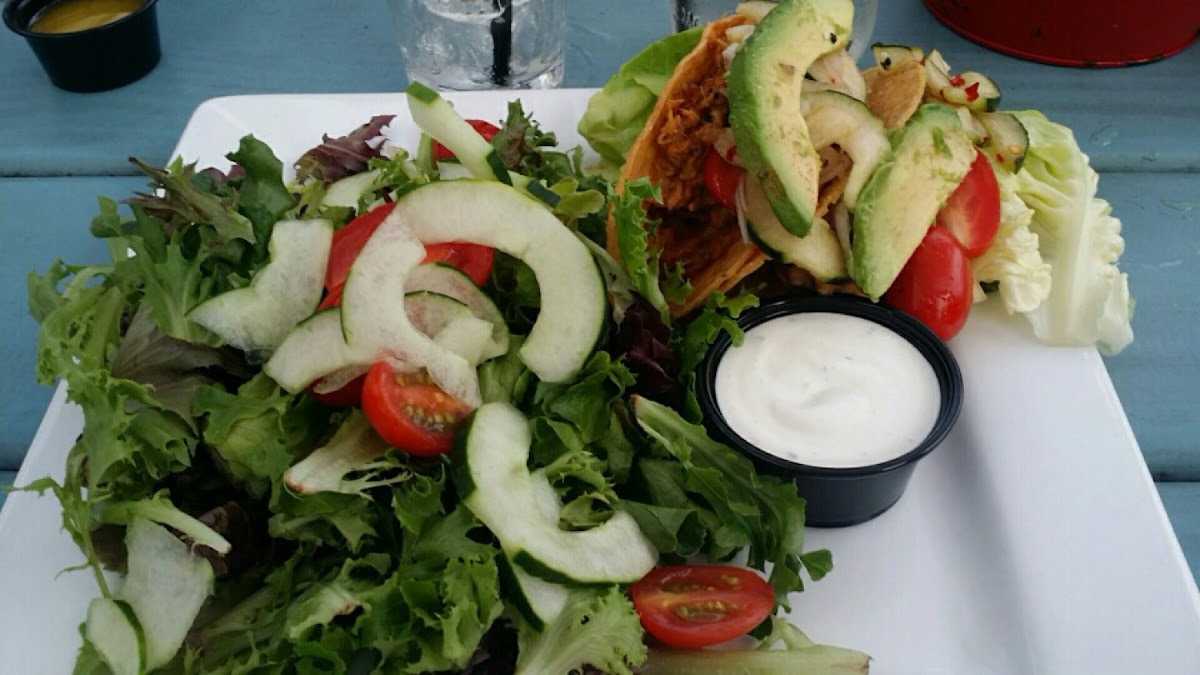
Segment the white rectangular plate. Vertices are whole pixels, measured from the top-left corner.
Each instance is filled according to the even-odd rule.
[[[809,530],[811,547],[829,547],[835,556],[835,572],[793,600],[795,621],[817,641],[859,648],[874,657],[873,674],[1011,675],[1200,672],[1200,598],[1102,361],[1093,349],[1050,348],[1037,343],[1023,323],[987,305],[975,309],[964,331],[951,342],[963,370],[967,393],[959,423],[946,443],[921,463],[904,498],[889,512],[868,524],[837,530]],[[86,603],[96,592],[89,573],[58,573],[83,560],[61,528],[54,498],[15,493],[0,516],[0,671],[17,674],[70,673]],[[266,141],[287,165],[326,134],[343,135],[376,114],[395,114],[411,148],[416,138],[401,94],[233,97],[208,101],[196,110],[175,151],[189,161],[226,168],[240,137],[249,132]],[[57,392],[17,479],[18,486],[44,475],[61,476],[64,456],[81,428],[82,416]],[[520,92],[524,105],[568,147],[581,142],[574,128],[591,91]],[[468,117],[503,119],[510,92],[486,92],[453,96],[459,110]]]

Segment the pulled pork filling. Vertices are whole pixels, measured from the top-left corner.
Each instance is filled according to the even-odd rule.
[[[728,107],[725,92],[725,69],[720,66],[721,54],[728,43],[722,36],[706,46],[706,57],[711,60],[707,76],[680,88],[667,103],[666,120],[655,140],[661,149],[654,162],[654,169],[663,191],[663,205],[670,209],[700,210],[712,207],[715,203],[705,188],[703,173],[705,155],[721,136],[727,125]]]

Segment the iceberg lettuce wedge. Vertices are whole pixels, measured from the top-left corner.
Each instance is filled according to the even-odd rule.
[[[1062,345],[1097,344],[1105,354],[1115,354],[1131,342],[1133,335],[1130,323],[1133,307],[1126,274],[1119,271],[1116,262],[1124,249],[1119,220],[1112,216],[1108,202],[1096,196],[1098,177],[1068,128],[1052,122],[1035,110],[1014,113],[1029,132],[1030,146],[1021,171],[1016,174],[1016,193],[1034,212],[1028,229],[1038,237],[1040,255],[1051,267],[1051,285],[1048,297],[1027,315],[1037,336],[1044,342]]]

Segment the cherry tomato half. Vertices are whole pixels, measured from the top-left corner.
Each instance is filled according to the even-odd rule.
[[[720,203],[731,210],[736,210],[736,192],[744,170],[740,167],[728,161],[714,148],[710,149],[705,159],[704,170],[704,177],[705,185],[709,193]]]
[[[501,130],[498,127],[486,121],[477,119],[466,120],[476,132],[486,140],[490,142],[495,135]],[[447,148],[439,142],[434,141],[432,148],[432,153],[434,161],[440,161],[454,158],[454,154]]]
[[[738,637],[756,627],[769,616],[774,606],[774,594],[769,584],[752,571],[737,567],[713,565],[676,565],[655,568],[630,587],[630,596],[645,630],[661,642],[677,648],[698,648],[716,644]]]
[[[931,228],[883,297],[887,303],[917,318],[943,340],[948,340],[960,331],[965,323],[973,301],[974,283],[966,252],[954,235],[944,228],[936,225]]]
[[[991,166],[983,153],[977,150],[977,156],[965,177],[948,199],[937,216],[936,223],[944,227],[957,238],[964,248],[968,258],[974,258],[983,254],[994,241],[1000,223],[1000,201],[998,184]]]
[[[345,407],[360,404],[366,376],[365,372],[337,390],[326,392],[317,392],[314,388],[310,388],[310,394],[320,404],[331,407]]]
[[[363,214],[356,217],[333,234],[329,258],[326,266],[325,285],[326,289],[338,289],[342,286],[351,267],[361,250],[373,233],[394,209],[395,203],[386,203],[378,206]]]
[[[482,285],[487,279],[490,274],[494,259],[494,249],[488,246],[466,242],[450,242],[446,243],[426,245],[426,256],[422,262],[428,263],[433,262],[446,263],[462,271],[478,285]]]
[[[362,402],[363,411],[377,434],[387,443],[409,454],[421,456],[432,456],[442,454],[450,450],[457,429],[470,412],[470,408],[434,385],[425,371],[410,373],[397,373],[385,362],[375,363],[367,374],[363,385]]]

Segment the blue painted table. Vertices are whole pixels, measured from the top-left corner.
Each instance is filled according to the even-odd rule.
[[[0,79],[7,91],[0,101],[0,226],[5,242],[0,251],[0,318],[8,327],[0,336],[0,485],[12,481],[51,393],[32,382],[35,325],[26,313],[24,277],[33,267],[43,268],[56,257],[76,262],[99,261],[106,253],[86,232],[98,194],[123,196],[144,185],[125,160],[132,154],[153,161],[165,161],[193,109],[205,99],[225,95],[278,92],[367,92],[400,90],[405,85],[384,0],[262,2],[208,0],[202,3],[165,2],[158,5],[165,57],[147,78],[117,91],[87,95],[65,93],[51,87],[24,42],[12,34],[0,34]],[[1136,342],[1107,365],[1194,572],[1200,569],[1200,353],[1191,345],[1200,326],[1191,294],[1200,287],[1200,95],[1200,45],[1160,63],[1124,70],[1086,71],[1035,65],[995,54],[964,41],[932,19],[917,0],[883,0],[874,37],[885,42],[916,43],[940,48],[953,65],[989,73],[1004,89],[1006,108],[1035,107],[1072,128],[1101,175],[1101,190],[1123,222],[1127,249],[1122,262],[1137,300]],[[669,30],[667,3],[636,0],[570,3],[566,86],[598,86],[641,46]]]

